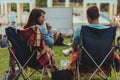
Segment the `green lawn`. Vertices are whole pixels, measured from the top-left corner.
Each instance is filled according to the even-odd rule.
[[[0,78],[1,78],[5,71],[9,69],[9,63],[8,65],[9,59],[9,54],[7,49],[4,49],[0,50],[0,65],[1,63],[0,68]],[[56,64],[59,69],[60,65],[60,60],[64,59],[68,59],[69,61],[70,57],[65,57],[62,52],[63,49],[66,49],[70,47],[71,46],[54,46],[53,50],[54,50],[56,60]],[[32,79],[30,80],[38,80],[40,78],[40,74],[38,73],[37,73],[31,77]],[[71,42],[71,39],[70,38],[66,38],[65,41],[66,42]],[[110,77],[110,80],[115,80],[113,71],[112,73],[113,75],[114,76]],[[100,80],[102,80],[98,78],[100,77],[96,76],[94,80]],[[29,72],[32,72],[34,70],[29,69]],[[88,80],[86,78],[82,78],[82,80]],[[44,78],[44,80],[50,80],[52,79],[48,79]],[[19,79],[22,80],[22,79],[23,78]],[[120,77],[120,74],[119,75]]]
[[[0,71],[1,69],[0,74],[0,78],[3,74],[5,70],[6,71],[9,67],[9,63],[8,65],[9,61],[9,57],[8,50],[6,49],[2,50],[0,50]]]

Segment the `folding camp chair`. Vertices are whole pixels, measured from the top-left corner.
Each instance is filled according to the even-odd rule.
[[[11,79],[15,80],[19,80],[18,79],[21,73],[24,79],[25,80],[30,80],[30,78],[33,74],[37,72],[41,73],[40,69],[41,70],[42,68],[42,74],[40,80],[42,80],[44,72],[44,68],[40,65],[39,64],[34,66],[29,65],[28,63],[32,63],[32,64],[37,62],[32,61],[33,58],[35,58],[34,54],[35,56],[35,52],[33,52],[33,53],[24,64],[23,66],[19,60],[18,60],[16,56],[12,50],[12,48],[9,44],[8,42],[9,47],[8,45],[8,49],[11,56],[12,55],[15,60],[17,65],[19,69],[19,72],[14,76],[15,77]],[[36,70],[29,75],[27,74],[24,68],[26,68],[27,65],[29,67]],[[12,68],[10,68],[8,73],[9,73],[7,77],[8,77],[8,79],[6,80],[9,80],[9,76],[10,72]],[[23,69],[23,73],[22,71]],[[21,58],[22,58],[22,57],[21,56]],[[15,68],[15,70],[16,70],[16,69]]]
[[[115,79],[118,80],[117,74],[116,71],[116,67],[114,61],[114,56],[113,58],[114,52],[114,51],[117,46],[112,46],[115,38],[116,31],[116,27],[112,27],[104,29],[100,29],[92,28],[87,26],[83,26],[81,30],[80,39],[79,44],[80,42],[80,51],[79,58],[77,62],[78,78],[78,80],[80,80],[80,78],[81,78],[83,74],[92,74],[89,79],[90,80],[91,80],[96,73],[102,74],[105,76],[103,77],[102,75],[102,78],[109,80],[109,78],[108,78],[110,75],[112,69],[110,68],[113,67],[115,74]]]
[[[30,78],[33,74],[37,72],[37,71],[41,73],[40,69],[41,70],[42,68],[42,72],[41,79],[42,80],[43,75],[44,71],[43,65],[42,67],[36,58],[37,54],[35,53],[36,49],[35,47],[34,50],[31,54],[31,51],[29,47],[30,46],[28,46],[20,40],[20,39],[16,33],[16,29],[9,27],[10,28],[6,28],[6,34],[8,38],[8,43],[9,43],[10,41],[11,45],[9,44],[8,44],[8,48],[10,53],[13,57],[15,59],[17,66],[18,64],[19,71],[14,77],[12,80],[16,80],[19,75],[22,74],[24,80],[30,80]],[[29,75],[28,76],[25,70],[24,69],[26,66],[31,68],[36,70],[31,74]],[[13,47],[16,52],[14,54]],[[12,45],[12,47],[10,46]],[[7,80],[9,80],[8,78]]]

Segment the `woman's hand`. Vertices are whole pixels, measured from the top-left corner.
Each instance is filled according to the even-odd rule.
[[[51,29],[53,27],[48,23],[46,23],[47,30]]]

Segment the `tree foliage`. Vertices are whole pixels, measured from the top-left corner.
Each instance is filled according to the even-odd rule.
[[[109,10],[108,11],[109,7],[109,4],[107,3],[102,4],[100,5],[100,9],[101,11],[105,11],[108,12]]]
[[[24,3],[23,6],[23,11],[28,11],[29,13],[29,4],[28,3]]]
[[[47,0],[36,0],[36,7],[47,7]],[[16,12],[17,10],[17,4],[16,3],[12,3],[11,6],[11,10]],[[29,11],[29,4],[28,3],[24,3],[23,6],[23,11]]]
[[[47,0],[36,0],[36,7],[47,7]],[[106,11],[108,11],[109,7],[108,9],[108,5],[104,4],[101,5],[101,10]],[[24,11],[29,11],[29,4],[24,4],[23,7],[24,7]],[[15,3],[12,3],[12,8],[11,6],[12,11],[16,11],[17,10],[16,6],[17,7]],[[117,11],[117,13],[120,13],[120,0],[118,0]],[[69,0],[73,2],[73,1],[82,3],[84,1],[82,0]],[[53,0],[53,4],[58,1],[66,1],[64,0]]]
[[[117,11],[117,13],[120,13],[120,0],[118,0]]]
[[[12,3],[11,6],[11,11],[15,11],[16,13],[17,9],[17,5],[14,3]]]
[[[47,0],[36,0],[36,7],[47,7]]]

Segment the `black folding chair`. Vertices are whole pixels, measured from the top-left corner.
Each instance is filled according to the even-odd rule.
[[[104,79],[109,79],[108,76],[109,78],[112,68],[111,70],[112,65],[115,73],[115,79],[118,80],[117,74],[116,73],[116,69],[114,61],[114,56],[113,58],[114,52],[114,51],[117,46],[111,46],[113,45],[116,33],[116,27],[112,27],[104,29],[100,29],[92,28],[87,26],[83,26],[81,30],[80,41],[79,40],[80,46],[79,45],[80,49],[80,53],[79,58],[77,62],[78,78],[78,80],[80,80],[80,77],[81,79],[83,73],[86,74],[90,73],[91,74],[92,74],[89,79],[90,80],[92,79],[94,75],[98,72],[100,73],[100,72],[104,75]]]
[[[40,64],[36,58],[37,54],[35,54],[36,48],[34,48],[34,52],[31,53],[31,51],[29,47],[30,46],[28,46],[20,40],[20,39],[16,33],[16,29],[9,27],[7,28],[6,29],[6,33],[8,40],[8,49],[10,53],[10,55],[12,55],[15,60],[17,65],[18,65],[19,71],[16,75],[12,80],[16,80],[17,76],[18,77],[21,73],[24,79],[25,80],[30,80],[30,78],[33,74],[37,72],[37,71],[41,73],[40,69],[41,70],[42,68],[42,72],[41,79],[42,80],[43,75],[44,71],[44,69]],[[28,75],[24,69],[25,67],[29,67],[33,69],[35,69],[35,70],[32,74]],[[16,52],[14,53],[12,49],[13,47]],[[12,48],[11,46],[12,44]]]

